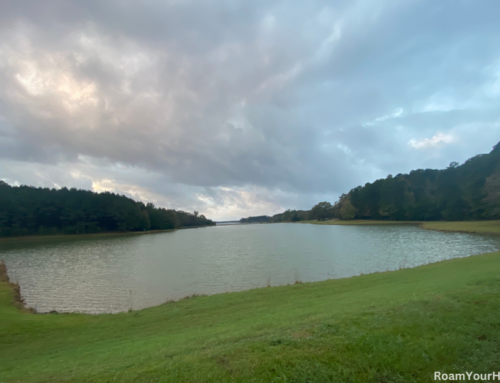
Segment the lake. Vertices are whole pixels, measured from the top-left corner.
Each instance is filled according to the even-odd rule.
[[[46,238],[41,241],[0,243],[0,256],[6,263],[11,280],[20,284],[25,303],[40,312],[56,311],[60,312],[113,313],[158,305],[170,300],[177,300],[193,294],[214,294],[263,287],[324,280],[417,266],[444,260],[500,250],[500,237],[429,231],[410,225],[341,226],[281,223],[274,224],[228,225],[143,235],[124,235],[71,238]]]

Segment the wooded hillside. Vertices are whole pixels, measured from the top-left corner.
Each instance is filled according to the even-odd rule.
[[[389,175],[386,179],[381,179],[353,189],[346,195],[342,196],[336,205],[335,214],[342,218],[405,220],[446,220],[450,221],[465,220],[500,219],[500,144],[499,142],[489,154],[481,154],[469,159],[461,165],[453,161],[446,170],[421,169],[412,171],[408,174]],[[354,209],[348,214],[342,214],[342,208],[351,205]]]
[[[289,222],[311,220],[322,220],[335,218],[352,219],[437,221],[442,220],[450,221],[500,219],[500,143],[498,143],[489,154],[480,154],[468,160],[461,165],[453,161],[447,169],[440,170],[430,169],[422,169],[414,170],[407,174],[390,175],[383,179],[354,188],[348,194],[343,194],[334,205],[328,202],[320,202],[308,211],[287,210],[283,213],[272,216],[251,217],[240,220],[244,222]]]
[[[76,234],[121,231],[163,230],[194,226],[215,225],[215,223],[196,212],[192,213],[157,208],[151,203],[145,204],[141,202],[137,202],[127,197],[108,192],[98,193],[85,190],[70,189],[64,188],[59,189],[39,188],[28,186],[11,186],[0,180],[0,237],[31,235],[64,234]]]

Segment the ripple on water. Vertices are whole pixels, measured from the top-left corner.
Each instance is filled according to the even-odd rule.
[[[22,294],[27,304],[41,312],[57,311],[62,312],[113,313],[157,305],[169,300],[176,300],[194,294],[212,294],[293,283],[297,281],[310,282],[417,266],[443,260],[500,250],[500,237],[428,231],[414,226],[340,226],[289,224],[267,225],[236,225],[187,230],[143,236],[122,236],[72,240],[49,240],[37,243],[0,243],[0,258],[5,260],[11,279],[20,284]]]

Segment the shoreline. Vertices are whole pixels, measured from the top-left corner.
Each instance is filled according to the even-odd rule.
[[[0,283],[5,283],[9,286],[13,293],[12,305],[20,310],[24,312],[33,314],[37,313],[35,309],[26,306],[24,299],[22,297],[20,289],[20,285],[11,281],[8,275],[6,265],[4,261],[0,259]]]
[[[44,312],[39,312],[34,308],[26,306],[25,302],[20,291],[20,285],[11,281],[8,275],[7,268],[4,261],[0,259],[0,283],[7,283],[13,291],[13,296],[12,305],[24,313],[42,315],[56,314],[61,315],[73,315],[94,317],[103,316],[119,316],[124,314],[137,313],[161,307],[166,305],[175,304],[193,298],[206,298],[255,292],[272,289],[281,289],[299,285],[308,286],[312,286],[337,281],[345,281],[347,284],[349,280],[377,275],[387,275],[400,272],[406,270],[415,270],[427,267],[456,261],[460,260],[497,254],[500,256],[500,251],[493,251],[493,252],[477,254],[468,256],[442,260],[419,265],[412,267],[403,267],[396,270],[377,271],[369,273],[363,273],[346,277],[338,278],[331,278],[318,281],[308,282],[296,281],[295,283],[280,285],[261,287],[257,287],[246,290],[229,291],[220,293],[210,294],[192,294],[176,300],[168,300],[160,304],[143,308],[136,310],[132,310],[116,312],[95,313],[75,312],[60,312],[56,311]]]
[[[396,377],[390,381],[428,381],[435,371],[453,370],[457,365],[480,371],[491,371],[500,353],[498,345],[498,311],[500,307],[498,272],[500,252],[448,260],[418,267],[347,278],[197,297],[135,311],[116,314],[93,315],[69,313],[33,315],[12,306],[13,292],[6,283],[0,282],[0,335],[2,339],[0,375],[4,381],[128,381],[132,382],[161,381],[205,381],[208,375],[215,381],[272,381],[278,373],[291,380],[306,371],[325,371],[309,381],[380,381],[380,366],[384,366],[383,377]]]
[[[70,240],[77,239],[85,239],[118,236],[154,234],[172,232],[178,230],[224,226],[258,225],[265,224],[292,223],[322,225],[357,225],[361,226],[366,225],[415,225],[427,230],[463,233],[500,235],[500,220],[488,221],[395,221],[373,220],[345,220],[333,219],[335,220],[318,221],[313,220],[293,222],[270,222],[240,223],[236,224],[182,227],[174,229],[141,231],[115,232],[108,232],[80,234],[31,235],[27,236],[5,237],[0,237],[0,243],[19,242],[32,242],[53,239],[57,240],[62,239],[66,239]]]
[[[361,226],[366,225],[414,225],[423,228],[421,229],[445,232],[451,232],[488,235],[500,235],[500,220],[476,221],[394,221],[372,220],[353,220],[349,221],[341,220],[330,220],[328,221],[304,221],[299,223],[306,223],[318,225],[347,225],[357,225]]]
[[[498,235],[499,233],[482,232],[469,230],[458,231],[445,225],[450,224],[454,225],[475,223],[489,228],[498,226],[500,231],[500,221],[469,221],[449,222],[429,221],[431,222],[413,221],[354,221],[329,220],[329,221],[318,221],[296,222],[299,223],[305,223],[325,225],[412,225],[421,227],[421,229],[445,232],[454,232],[467,234]],[[39,313],[34,309],[26,306],[20,292],[20,286],[10,281],[8,275],[6,266],[3,260],[0,260],[0,283],[4,281],[10,284],[14,290],[15,294],[14,305],[20,307],[23,311],[36,314],[49,314],[47,313]],[[323,281],[311,282],[297,282],[294,284],[313,284],[336,280],[346,280],[362,276],[366,276],[376,274],[391,273],[407,269],[416,269],[430,265],[451,261],[462,258],[455,258],[448,260],[444,260],[408,268],[401,268],[398,270],[390,270],[350,276],[350,277],[327,279]],[[106,233],[74,235],[68,237],[75,237],[80,238],[83,236],[88,237],[112,235],[143,234],[154,234],[173,231],[182,229],[197,228],[200,227],[187,227],[183,228],[168,230],[160,230],[144,232]],[[270,287],[277,288],[291,286],[291,284],[274,286],[259,287],[241,291],[235,291],[210,295],[203,294],[200,296],[216,296],[270,288]],[[163,303],[156,306],[147,307],[133,312],[138,312],[152,308],[174,303],[190,298],[192,296],[187,296],[178,300],[174,300]],[[112,313],[93,314],[74,312],[63,312],[57,314],[86,315],[119,315],[126,312]],[[425,227],[426,222],[428,224],[441,225],[439,229],[431,227]],[[495,252],[472,255],[464,258],[468,258],[483,255],[499,253]],[[43,236],[42,238],[48,238],[61,237],[66,238],[69,236]],[[33,240],[38,240],[40,237],[34,235]],[[18,240],[24,237],[14,237]],[[477,227],[472,229],[477,230]]]
[[[418,226],[425,230],[445,232],[453,232],[465,234],[496,235],[500,235],[500,221],[419,221],[381,221],[359,220],[346,221],[338,220],[332,220],[328,221],[313,221],[291,222],[292,223],[305,223],[321,225],[409,225]],[[18,242],[25,239],[32,242],[50,239],[67,239],[72,240],[82,238],[101,238],[117,236],[143,234],[156,234],[185,229],[211,227],[213,226],[196,226],[165,230],[158,230],[142,232],[120,232],[71,235],[59,235],[37,236],[4,238],[0,238],[0,244],[3,242]],[[9,284],[14,292],[13,305],[25,312],[35,314],[49,314],[47,313],[39,313],[33,308],[26,306],[20,291],[20,286],[9,279],[7,268],[4,261],[0,259],[0,283],[5,282]],[[312,284],[335,280],[346,280],[365,275],[369,275],[385,273],[391,273],[407,269],[415,269],[426,266],[450,261],[452,260],[443,260],[413,267],[351,276],[342,278],[327,279],[323,281],[311,282],[295,282],[302,284]],[[113,313],[92,314],[75,312],[63,312],[57,314],[86,315],[119,315],[125,312]],[[138,310],[134,310],[134,312],[139,312],[150,308],[163,306],[165,304],[175,303],[192,297],[187,295],[186,297],[173,301],[168,301],[160,305],[148,307]],[[259,287],[243,291],[250,291],[264,289],[271,287],[276,288],[289,286],[291,285],[279,285],[277,286]],[[468,225],[469,230],[456,230],[457,225]],[[223,293],[203,296],[210,296],[223,295],[242,292],[242,291],[235,291]],[[497,253],[497,252],[473,255],[465,258]],[[499,230],[491,232],[492,228]],[[256,223],[246,223],[247,225]]]
[[[87,234],[65,234],[43,235],[18,236],[14,237],[0,237],[0,243],[19,242],[23,241],[30,242],[52,239],[67,239],[71,240],[76,239],[85,239],[105,237],[121,236],[132,235],[136,235],[157,234],[162,233],[173,232],[179,230],[191,229],[200,228],[213,227],[216,225],[209,225],[205,226],[196,226],[182,227],[174,229],[159,230],[139,231],[117,232],[85,233]]]
[[[43,382],[47,381],[140,382],[161,381],[179,382],[273,381],[282,376],[289,382],[301,376],[311,382],[340,381],[364,382],[401,381],[427,382],[436,371],[455,371],[457,366],[476,371],[495,371],[500,353],[498,338],[498,313],[500,309],[500,252],[491,252],[390,271],[378,272],[345,278],[260,288],[205,296],[196,296],[138,310],[113,314],[60,313],[54,312],[36,314],[20,306],[15,284],[5,280],[6,271],[0,270],[0,337],[2,344],[0,351],[0,381]]]

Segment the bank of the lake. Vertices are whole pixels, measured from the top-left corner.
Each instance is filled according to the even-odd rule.
[[[453,222],[429,221],[425,222],[421,221],[396,221],[374,220],[337,220],[317,221],[318,220],[301,221],[296,223],[307,223],[321,225],[417,225],[425,229],[442,231],[485,234],[500,234],[500,220],[492,221],[463,221]],[[49,240],[65,240],[103,238],[117,236],[140,235],[155,234],[187,229],[207,228],[212,226],[194,226],[190,227],[182,227],[177,229],[161,230],[136,231],[116,232],[110,232],[83,234],[67,234],[45,235],[6,237],[0,237],[0,243],[17,242],[32,242]],[[258,223],[237,223],[237,225],[270,224],[275,222],[260,222]]]
[[[198,297],[135,312],[112,315],[50,314],[28,314],[12,305],[13,293],[11,286],[4,282],[0,283],[0,381],[164,381],[168,382],[197,381],[221,382],[225,381],[376,382],[431,382],[434,372],[497,372],[500,358],[500,277],[500,252],[440,262],[415,268],[329,281],[260,289],[205,297]]]
[[[424,229],[452,232],[474,233],[481,234],[500,234],[500,220],[496,220],[494,221],[469,221],[447,222],[422,222],[421,225]]]
[[[480,234],[500,234],[500,220],[486,221],[394,221],[372,220],[330,220],[326,221],[304,221],[300,223],[307,223],[321,225],[417,225],[425,229],[432,230],[451,232],[473,233]]]
[[[152,235],[128,235],[105,237],[84,237],[73,239],[49,239],[32,242],[0,243],[0,260],[5,260],[11,279],[19,284],[27,305],[41,313],[54,311],[95,314],[114,313],[157,306],[167,301],[178,300],[194,294],[209,295],[246,290],[269,286],[281,286],[297,282],[314,282],[414,267],[444,260],[500,251],[500,237],[424,230],[414,225],[365,225],[361,226],[299,225],[288,223],[278,223],[271,225],[245,225],[218,226],[199,230],[182,230]]]
[[[190,226],[188,227],[180,227],[175,229],[159,230],[133,231],[125,231],[121,232],[119,231],[95,233],[75,234],[65,234],[43,235],[17,236],[15,237],[0,237],[0,243],[31,242],[61,240],[89,239],[104,238],[119,236],[124,236],[143,235],[165,233],[172,232],[178,230],[206,228],[212,227],[214,226]]]

